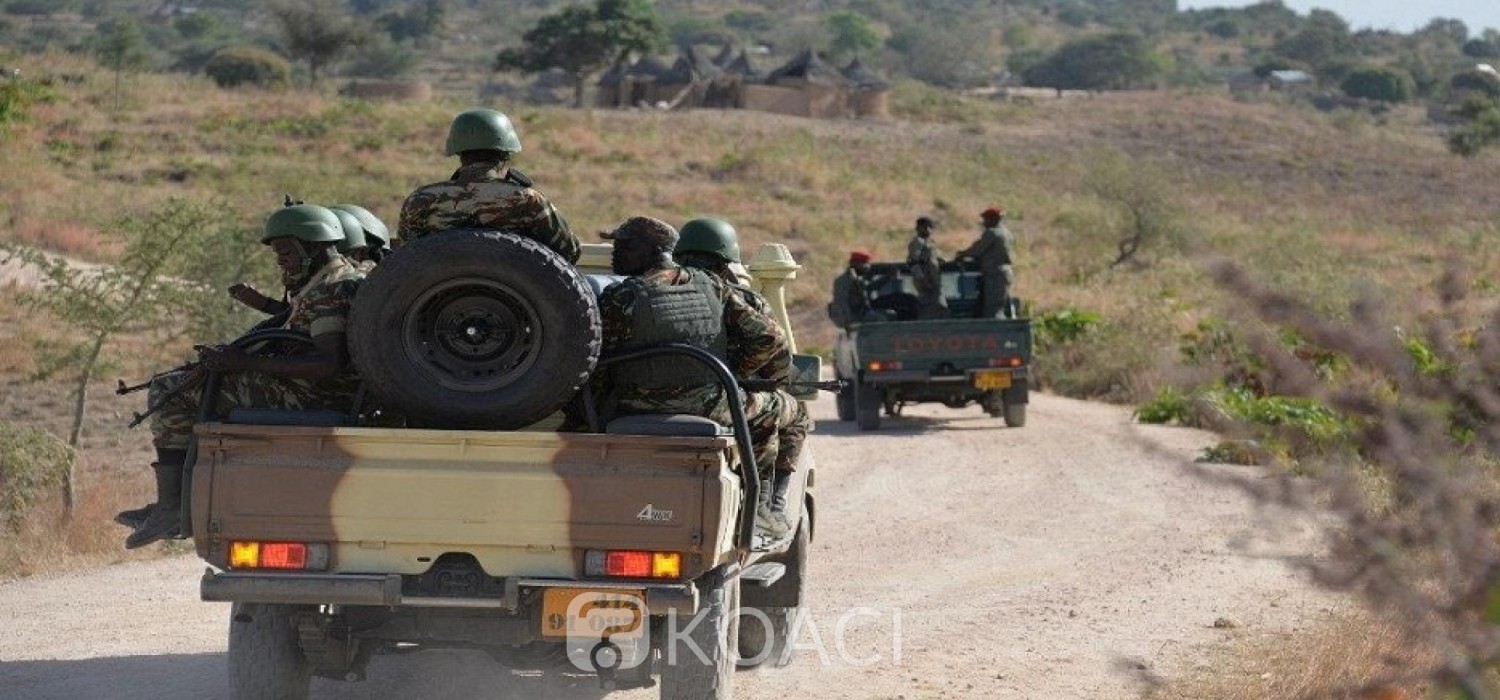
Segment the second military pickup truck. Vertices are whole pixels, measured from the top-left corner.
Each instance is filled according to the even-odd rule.
[[[849,384],[838,396],[837,409],[840,420],[855,420],[861,430],[878,430],[882,413],[897,416],[905,404],[936,402],[958,409],[977,402],[990,416],[1002,417],[1008,427],[1022,427],[1026,421],[1032,353],[1032,329],[1030,319],[1012,317],[978,318],[980,285],[979,273],[952,262],[941,266],[942,288],[947,309],[935,313],[923,310],[906,264],[875,263],[867,275],[871,306],[884,320],[855,323],[840,331],[835,348],[836,376]],[[1017,309],[1019,304],[1010,302],[1008,309]]]

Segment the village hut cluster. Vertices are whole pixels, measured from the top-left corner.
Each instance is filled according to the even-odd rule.
[[[805,50],[778,68],[764,72],[756,67],[747,52],[727,45],[712,59],[690,46],[682,49],[676,61],[670,64],[654,56],[644,56],[631,63],[617,63],[598,80],[596,104],[602,107],[714,108],[751,110],[817,118],[887,118],[889,114],[889,84],[855,58],[842,68],[829,64],[811,50]]]

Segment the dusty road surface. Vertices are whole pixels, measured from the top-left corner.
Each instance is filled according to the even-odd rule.
[[[1132,698],[1206,664],[1209,652],[1233,635],[1282,633],[1325,617],[1339,601],[1315,590],[1283,561],[1314,551],[1313,528],[1259,512],[1239,494],[1196,477],[1181,465],[1213,440],[1198,431],[1132,425],[1123,409],[1034,394],[1027,428],[1008,429],[972,408],[915,407],[877,433],[861,433],[833,419],[831,400],[815,406],[820,519],[812,551],[811,614],[797,641],[802,651],[788,668],[737,673],[738,698]],[[0,585],[0,697],[32,700],[225,698],[227,606],[198,602],[195,587],[203,565],[190,556]],[[549,682],[513,677],[477,652],[429,651],[375,659],[369,680],[357,685],[317,681],[314,698],[603,698],[587,678]],[[651,698],[654,690],[613,693],[609,698]],[[1235,630],[1215,629],[1219,617],[1235,621]]]

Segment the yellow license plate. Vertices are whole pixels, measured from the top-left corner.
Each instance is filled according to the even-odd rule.
[[[979,389],[988,390],[1009,388],[1012,384],[1010,371],[1004,370],[983,370],[975,373],[973,379],[974,386]]]
[[[643,590],[601,590],[562,588],[548,588],[544,590],[541,622],[541,632],[544,637],[585,637],[600,638],[621,636],[635,639],[644,635],[646,610]]]

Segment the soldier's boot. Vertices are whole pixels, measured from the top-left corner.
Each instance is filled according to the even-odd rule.
[[[182,463],[158,463],[152,465],[156,475],[157,485],[157,504],[146,519],[125,541],[126,549],[135,549],[157,541],[175,536],[178,531],[181,500]]]
[[[116,514],[114,521],[119,524],[133,530],[138,528],[141,524],[147,520],[152,512],[156,508],[156,503],[150,503],[143,507],[135,509],[124,510]]]
[[[157,504],[153,502],[139,508],[121,511],[115,516],[114,521],[119,524],[133,530],[139,528],[141,524],[147,520]],[[172,463],[181,464],[185,462],[187,454],[185,450],[157,448],[158,462],[165,464]]]
[[[769,485],[762,488],[762,498],[757,510],[757,524],[759,528],[776,537],[781,537],[791,532],[792,526],[785,512],[786,493],[790,483],[790,472],[776,470]]]

